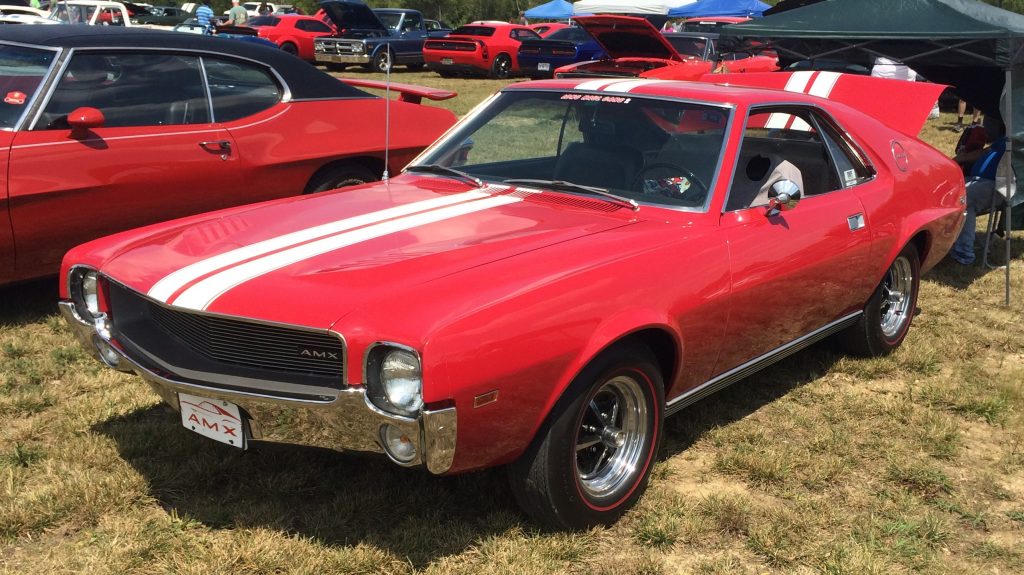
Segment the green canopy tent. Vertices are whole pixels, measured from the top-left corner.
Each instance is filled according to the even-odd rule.
[[[882,56],[902,61],[932,81],[955,86],[961,96],[988,114],[1002,118],[1006,126],[1014,171],[1019,177],[1024,174],[1024,16],[974,0],[828,0],[743,23],[724,27],[721,31],[722,38],[736,42],[767,41],[766,46],[777,50],[783,65],[794,61],[824,58],[845,60],[870,67],[876,57]],[[1008,239],[1013,208],[1024,202],[1024,194],[1011,188],[1004,220]],[[1010,298],[1010,241],[1006,240],[1006,304]]]

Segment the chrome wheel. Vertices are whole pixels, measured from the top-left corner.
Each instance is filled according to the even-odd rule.
[[[883,335],[888,338],[893,338],[899,334],[911,316],[912,312],[914,281],[914,274],[912,265],[908,258],[902,255],[893,262],[882,282],[881,289],[880,324]]]
[[[385,73],[389,71],[392,65],[390,51],[385,49],[380,51],[376,56],[374,60],[374,66],[378,72]]]
[[[649,427],[647,405],[640,383],[631,376],[619,375],[604,383],[591,398],[582,416],[575,442],[577,478],[582,489],[591,498],[599,499],[615,492],[625,484],[634,482],[650,439],[646,437]]]

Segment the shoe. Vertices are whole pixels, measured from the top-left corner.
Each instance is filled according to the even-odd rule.
[[[954,261],[959,264],[966,266],[971,266],[974,262],[974,258],[968,259],[950,252],[949,257]]]

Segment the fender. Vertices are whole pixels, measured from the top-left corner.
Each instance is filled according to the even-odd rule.
[[[620,310],[605,320],[595,331],[573,360],[565,366],[564,370],[557,380],[539,413],[539,417],[532,426],[531,437],[535,436],[557,402],[561,398],[577,375],[604,351],[633,334],[649,329],[656,329],[670,336],[680,352],[672,372],[664,378],[666,398],[676,381],[682,364],[682,339],[673,322],[661,311],[637,308]]]

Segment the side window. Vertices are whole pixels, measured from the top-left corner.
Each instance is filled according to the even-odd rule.
[[[422,29],[422,18],[420,15],[412,13],[407,13],[404,21],[403,22],[403,31],[416,30]]]
[[[821,132],[837,168],[841,184],[844,188],[854,186],[869,180],[874,176],[874,172],[864,157],[862,152],[855,147],[834,125],[827,121],[820,121]]]
[[[786,179],[796,182],[805,197],[824,193],[842,188],[829,148],[818,128],[819,124],[810,110],[796,107],[758,109],[750,112],[741,144],[726,209],[735,210],[768,204],[771,186],[779,180]]]
[[[283,93],[281,88],[269,72],[255,65],[211,58],[204,58],[203,62],[206,70],[213,106],[215,122],[230,122],[266,110],[280,101]]]
[[[209,115],[198,57],[153,52],[129,54],[107,53],[78,53],[72,59],[35,127],[36,130],[55,129],[68,129],[67,115],[77,108],[87,106],[99,109],[104,114],[104,127],[148,126],[205,123],[209,122]]]
[[[301,30],[316,33],[329,33],[333,30],[327,25],[322,22],[315,20],[300,20],[296,22],[296,27]]]

